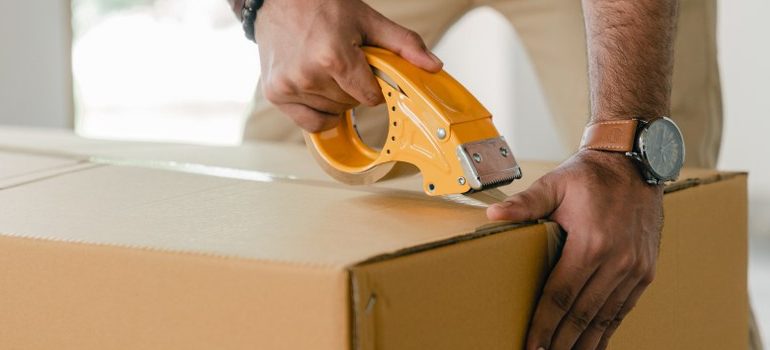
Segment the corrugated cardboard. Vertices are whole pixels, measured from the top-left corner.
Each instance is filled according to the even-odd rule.
[[[401,179],[371,187],[348,187],[314,176],[315,164],[298,148],[253,144],[233,152],[248,159],[236,160],[230,149],[210,148],[205,154],[227,153],[232,155],[201,160],[189,155],[176,163],[158,162],[186,146],[159,146],[154,153],[135,144],[111,143],[109,150],[85,166],[52,173],[0,190],[0,349],[519,349],[539,291],[555,257],[558,233],[553,224],[488,223],[481,209],[428,198],[420,192],[418,179]],[[743,349],[747,346],[746,255],[746,175],[690,169],[665,197],[665,224],[657,278],[613,340],[612,349]],[[60,147],[47,156],[52,163],[33,166],[35,173],[54,169],[85,153]],[[22,144],[0,146],[0,160],[36,157],[48,151]],[[513,193],[549,169],[549,164],[524,162],[525,179],[503,190]],[[3,175],[29,172],[20,162],[8,162]],[[79,140],[63,137],[58,142],[78,149]],[[272,147],[276,153],[260,152]]]

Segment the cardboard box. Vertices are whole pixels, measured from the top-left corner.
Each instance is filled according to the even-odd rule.
[[[551,223],[488,223],[483,210],[423,196],[417,178],[400,179],[370,187],[348,187],[319,176],[314,163],[301,147],[268,145],[223,148],[102,142],[108,150],[86,162],[85,141],[61,135],[56,149],[46,150],[44,142],[9,144],[0,140],[0,160],[11,159],[0,168],[0,206],[0,349],[521,349],[528,321],[559,244],[559,230]],[[743,349],[747,348],[746,243],[746,174],[689,169],[665,196],[665,225],[657,278],[612,341],[611,349]],[[544,163],[524,162],[525,180],[503,189],[510,194],[521,189],[553,166]],[[185,148],[203,150],[204,157],[183,152]],[[161,159],[179,156],[176,163]]]

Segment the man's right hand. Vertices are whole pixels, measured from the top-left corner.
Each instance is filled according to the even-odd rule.
[[[267,0],[258,12],[255,33],[260,52],[262,83],[265,97],[302,128],[313,133],[334,127],[344,112],[360,104],[374,106],[383,102],[382,92],[360,46],[369,45],[388,49],[415,65],[430,72],[439,72],[443,63],[429,51],[419,35],[391,21],[360,0]]]

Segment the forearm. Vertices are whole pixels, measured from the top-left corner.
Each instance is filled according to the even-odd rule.
[[[232,10],[240,22],[241,19],[242,21],[242,10],[245,0],[227,0]]]
[[[599,121],[634,118],[649,119],[669,114],[673,60],[673,45],[675,37],[678,5],[678,0],[582,0],[586,26],[592,121]]]

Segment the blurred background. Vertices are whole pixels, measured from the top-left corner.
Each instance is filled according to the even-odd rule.
[[[0,1],[0,125],[21,125],[75,129],[80,135],[95,138],[230,145],[241,143],[241,130],[260,72],[256,45],[246,40],[225,0],[61,0],[53,1]],[[766,339],[770,339],[770,217],[770,145],[763,142],[770,129],[770,88],[770,46],[767,39],[770,34],[770,2],[766,0],[720,0],[719,5],[719,54],[725,106],[725,128],[719,168],[750,171],[750,292]],[[570,154],[557,137],[534,72],[513,28],[496,11],[481,7],[460,20],[442,40],[436,51],[446,64],[446,69],[462,82],[496,115],[496,123],[521,158],[560,160]]]

